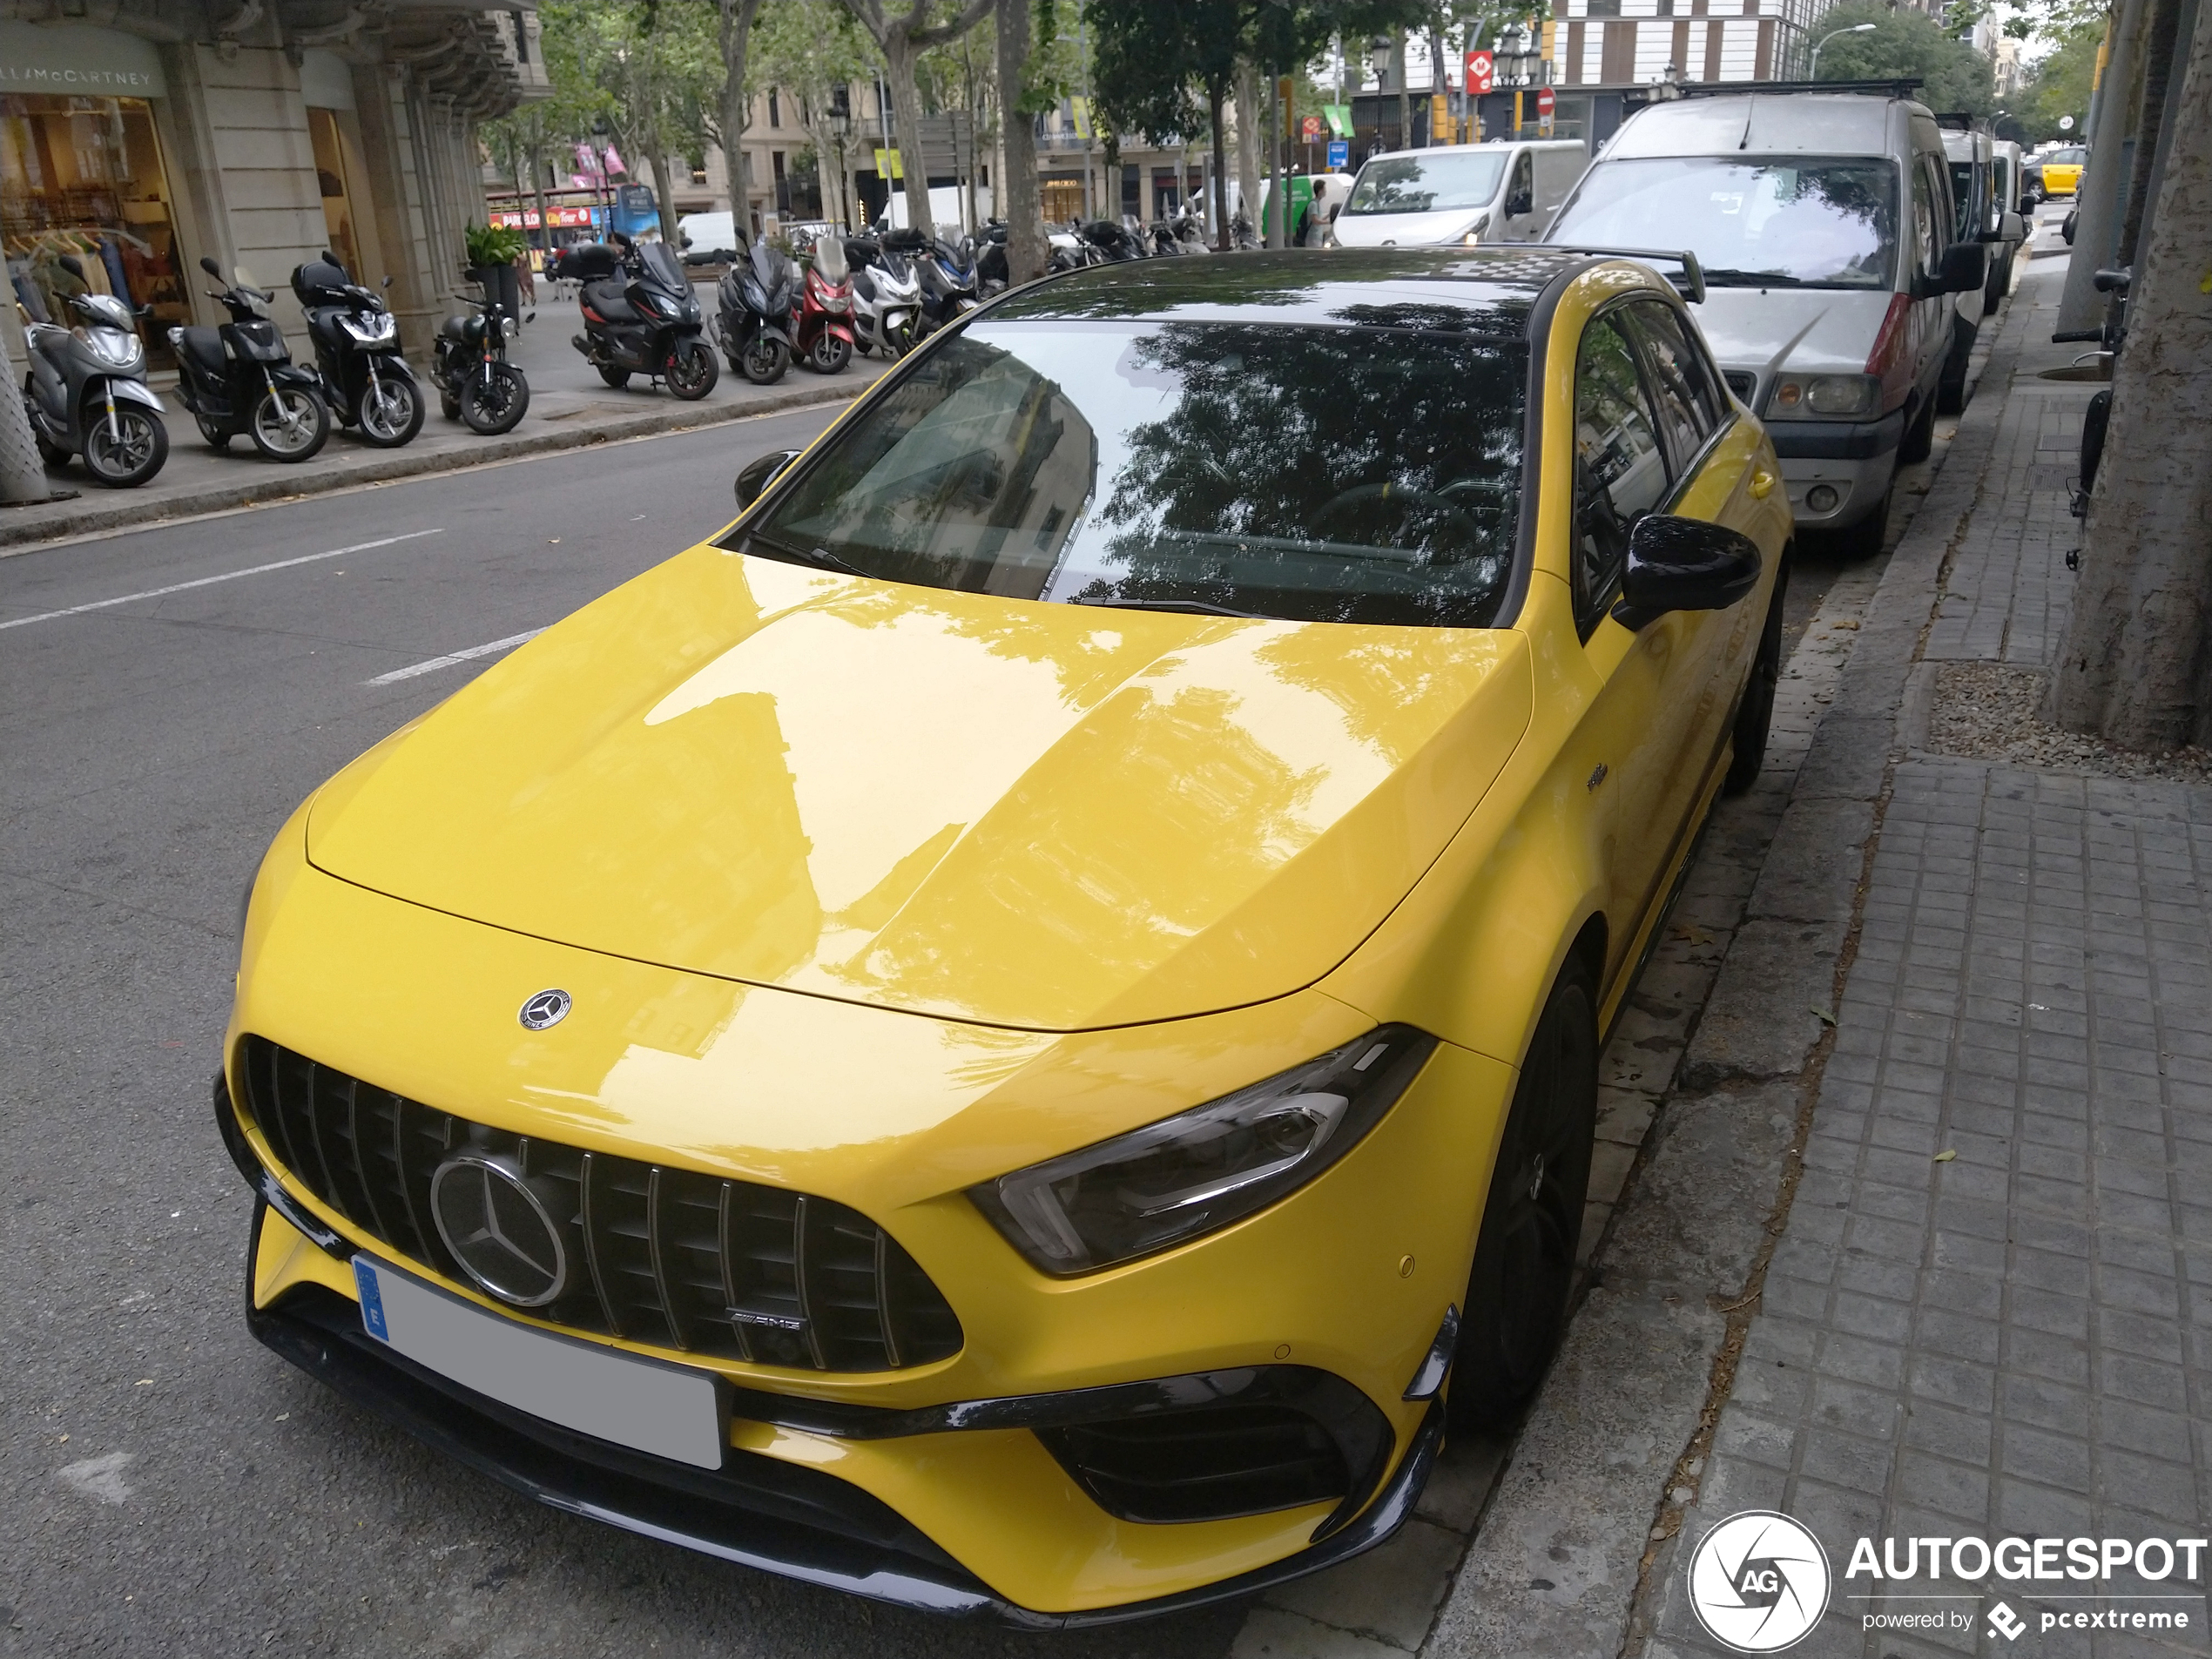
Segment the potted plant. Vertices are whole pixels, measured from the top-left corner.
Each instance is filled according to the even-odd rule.
[[[465,227],[464,235],[468,261],[467,279],[482,286],[488,301],[498,304],[510,320],[520,318],[520,283],[514,262],[527,251],[527,236],[520,229],[470,224]]]

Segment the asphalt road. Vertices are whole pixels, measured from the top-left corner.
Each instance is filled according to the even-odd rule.
[[[201,520],[0,559],[0,1389],[9,1426],[0,1447],[0,1653],[71,1655],[733,1656],[1224,1656],[1244,1609],[1052,1639],[923,1619],[714,1562],[530,1505],[366,1418],[248,1339],[240,1317],[248,1197],[214,1137],[207,1100],[230,993],[242,889],[274,830],[299,800],[345,761],[496,659],[494,652],[389,677],[538,629],[724,523],[735,469],[755,454],[805,442],[835,413],[818,410]],[[1815,559],[1801,565],[1791,610],[1806,616],[1838,567]]]

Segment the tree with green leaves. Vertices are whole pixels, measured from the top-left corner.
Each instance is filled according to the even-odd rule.
[[[741,141],[750,124],[752,88],[749,73],[752,36],[761,0],[717,0],[717,43],[723,76],[717,99],[713,136],[724,156],[726,191],[734,224],[745,224],[746,217]]]
[[[814,155],[836,179],[834,204],[825,195],[824,212],[849,221],[849,204],[843,199],[849,158],[868,144],[865,133],[839,133],[830,114],[840,89],[873,78],[880,63],[873,49],[841,0],[779,0],[763,10],[756,27],[752,69],[759,85],[777,87],[789,95]]]
[[[1986,115],[1996,108],[1991,62],[1928,15],[1905,6],[1893,10],[1876,0],[1847,0],[1822,16],[1819,30],[1823,35],[1866,24],[1874,25],[1870,32],[1843,34],[1827,41],[1817,64],[1819,80],[1878,80],[1916,78],[1922,81],[1919,100],[1932,110]]]
[[[706,8],[686,0],[657,4],[654,0],[599,0],[575,7],[577,64],[582,77],[604,94],[605,118],[634,172],[641,152],[652,172],[664,239],[674,244],[678,239],[667,158],[672,150],[698,150],[717,135],[712,111],[721,92],[722,59]]]
[[[968,34],[991,9],[995,0],[907,0],[901,10],[894,0],[846,0],[846,4],[881,52],[895,120],[910,226],[927,234],[934,228],[928,201],[926,165],[919,135],[922,111],[917,71],[922,53]]]
[[[546,199],[546,172],[564,166],[575,144],[608,115],[610,96],[584,73],[579,55],[583,10],[575,0],[549,0],[540,7],[540,51],[550,90],[550,96],[524,102],[508,116],[482,125],[479,132],[496,161],[516,180],[519,198],[526,178],[535,203],[544,248],[552,247]]]

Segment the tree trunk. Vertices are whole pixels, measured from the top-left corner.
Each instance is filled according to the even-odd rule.
[[[2212,301],[2205,298],[2203,249],[2212,243],[2212,17],[2201,17],[2191,41],[2171,144],[2133,288],[2128,339],[2115,367],[2109,429],[2086,527],[2083,568],[2050,701],[2057,722],[2140,750],[2212,744]]]
[[[1001,91],[1003,165],[996,205],[1008,226],[1008,285],[1033,280],[1045,273],[1049,251],[1042,219],[1033,116],[1020,110],[1031,41],[1031,0],[999,0],[996,20],[996,48]]]
[[[658,133],[655,132],[651,165],[656,192],[663,240],[680,252],[681,241],[675,206],[672,199],[672,183],[664,145],[660,142]]]
[[[1256,66],[1245,59],[1238,64],[1237,104],[1238,175],[1241,212],[1256,229],[1258,224],[1259,196],[1258,139],[1264,122]]]
[[[37,449],[22,397],[12,389],[20,385],[8,347],[7,331],[0,330],[0,500],[16,503],[40,502],[52,498],[53,491]]]
[[[909,226],[927,237],[934,233],[929,206],[927,168],[920,137],[921,112],[917,78],[917,62],[921,52],[904,32],[894,28],[887,32],[883,45],[886,61],[885,76],[891,92],[895,138],[909,214]]]
[[[545,191],[546,168],[543,145],[543,125],[533,118],[533,131],[538,140],[530,146],[529,158],[532,176],[534,198],[538,218],[540,246],[546,259],[550,260],[554,246],[551,238],[551,226]]]
[[[1406,35],[1403,30],[1393,31],[1390,72],[1396,84],[1398,96],[1398,150],[1411,148],[1411,108],[1410,90],[1407,84]]]
[[[2127,138],[2134,123],[2135,101],[2143,71],[2142,41],[2149,0],[2121,0],[2111,32],[2112,54],[2099,84],[2088,160],[2080,177],[2076,196],[2078,219],[2074,255],[2069,261],[2057,326],[2059,333],[2095,329],[2103,321],[2108,301],[2094,287],[2094,272],[2109,260],[2121,218],[2126,182],[2121,170]]]
[[[1285,117],[1280,97],[1280,77],[1271,69],[1268,77],[1268,113],[1264,129],[1269,158],[1269,178],[1265,244],[1269,249],[1282,249],[1289,245],[1281,129]]]
[[[2165,116],[2182,7],[2181,0],[2151,0],[2141,111],[2129,184],[2115,249],[2115,262],[2125,266],[2135,259],[2152,178],[2159,154],[2161,131]]]
[[[1217,82],[1208,84],[1210,126],[1212,143],[1213,224],[1217,250],[1226,251],[1230,246],[1228,226],[1226,167],[1225,89]]]
[[[719,0],[719,43],[725,78],[719,101],[718,115],[725,169],[725,185],[734,227],[748,224],[740,142],[750,119],[750,100],[745,87],[750,31],[760,0]]]

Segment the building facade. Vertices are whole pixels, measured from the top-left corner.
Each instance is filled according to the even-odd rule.
[[[361,6],[333,0],[0,0],[0,230],[19,319],[51,317],[64,294],[88,287],[152,308],[145,330],[155,368],[166,366],[169,326],[223,320],[198,263],[205,256],[278,295],[271,311],[289,334],[304,328],[287,283],[292,268],[330,248],[365,282],[391,277],[390,300],[409,349],[425,351],[464,266],[463,227],[486,219],[475,127],[545,89],[533,9],[486,10],[397,0]]]

